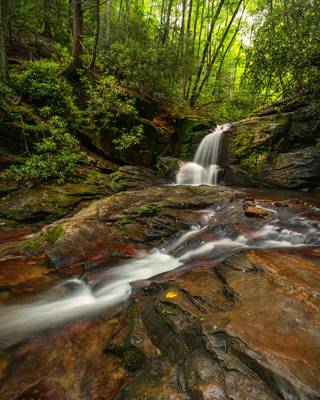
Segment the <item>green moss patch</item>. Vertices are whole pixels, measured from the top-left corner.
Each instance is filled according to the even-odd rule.
[[[33,254],[39,251],[43,247],[47,244],[53,245],[59,240],[63,233],[63,228],[61,224],[59,224],[51,228],[48,228],[45,232],[41,232],[37,234],[33,237],[23,242],[19,246],[19,250],[26,252],[30,254]]]
[[[134,372],[142,368],[142,367],[146,361],[146,356],[142,350],[132,345],[128,344],[111,344],[105,351],[115,355],[123,359],[124,368],[130,372]]]
[[[117,191],[117,186],[124,178],[123,172],[117,171],[111,174],[110,175],[109,187],[110,187],[112,191]]]
[[[270,157],[270,152],[263,150],[259,150],[261,151],[254,151],[252,152],[247,156],[245,158],[241,159],[240,164],[246,169],[251,172],[259,174],[263,172],[264,169],[266,164]]]
[[[132,211],[123,217],[119,219],[116,223],[118,226],[122,226],[128,224],[133,221],[139,221],[141,218],[154,216],[155,215],[161,212],[163,208],[161,205],[157,204],[150,204],[148,205],[144,205],[132,210]]]

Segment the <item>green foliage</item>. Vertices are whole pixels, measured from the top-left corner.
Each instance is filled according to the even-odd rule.
[[[113,76],[107,75],[100,76],[97,80],[84,75],[81,82],[84,86],[87,99],[86,109],[81,114],[82,128],[92,132],[92,135],[112,135],[114,138],[113,142],[117,151],[121,151],[125,150],[141,142],[143,138],[143,125],[135,125],[138,112],[135,106],[135,100],[118,82]],[[123,126],[119,125],[120,118]]]
[[[123,174],[119,171],[113,172],[115,173],[110,174],[110,178],[109,185],[112,191],[116,191],[117,184],[120,183],[123,179]]]
[[[79,143],[77,139],[67,131],[66,124],[61,118],[54,116],[43,126],[44,136],[39,142],[35,144],[35,152],[21,164],[12,166],[1,174],[1,177],[5,179],[12,179],[19,183],[25,184],[26,186],[31,187],[37,184],[51,180],[56,180],[59,184],[65,181],[70,177],[74,176],[77,165],[85,160],[85,154],[81,151]]]
[[[142,125],[137,125],[139,126],[134,126],[131,130],[123,132],[119,137],[113,140],[113,142],[116,146],[115,148],[120,151],[129,149],[131,147],[140,143],[143,139],[144,130]]]
[[[18,71],[14,85],[17,91],[23,96],[33,103],[43,106],[50,107],[51,114],[58,114],[62,115],[71,111],[74,107],[74,103],[75,99],[72,86],[68,82],[61,74],[61,66],[58,62],[40,60],[35,62],[28,62],[24,63],[22,71]]]
[[[126,115],[128,119],[134,119],[138,113],[135,107],[134,99],[126,92],[124,88],[120,86],[116,79],[112,76],[108,75],[99,76],[98,79],[92,79],[84,74],[82,81],[87,99],[86,109],[83,115],[84,121],[86,128],[96,132],[100,131],[106,128],[114,126],[114,121],[121,115]]]
[[[62,43],[66,44],[70,38],[69,4],[68,0],[34,0],[30,1],[22,0],[10,0],[10,24],[12,33],[17,36],[42,33],[48,38],[56,40]]]
[[[247,79],[255,86],[256,90],[264,92],[268,96],[272,98],[306,92],[314,93],[319,91],[320,75],[320,43],[315,39],[318,35],[320,21],[319,2],[315,0],[280,0],[273,3],[273,8],[265,7],[261,10],[256,22],[256,31],[254,37],[253,44],[249,50],[250,63],[247,73]]]

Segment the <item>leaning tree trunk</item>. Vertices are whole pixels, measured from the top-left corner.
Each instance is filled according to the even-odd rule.
[[[6,20],[7,22],[6,13],[7,7],[6,0],[0,0],[0,81],[4,81],[8,79],[7,59],[6,46]]]

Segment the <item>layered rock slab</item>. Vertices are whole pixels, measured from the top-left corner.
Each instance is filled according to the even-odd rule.
[[[236,400],[277,399],[319,399],[320,385],[319,373],[320,363],[319,275],[319,266],[313,257],[307,260],[296,254],[289,255],[282,251],[251,251],[231,258],[214,268],[199,267],[178,277],[168,284],[158,285],[156,295],[144,297],[142,308],[142,318],[149,337],[161,354],[180,370],[179,384],[174,387],[192,399],[232,399]],[[139,399],[148,398],[148,389],[144,385],[152,378],[147,370],[135,379],[118,399]],[[131,384],[136,395],[130,397]],[[177,294],[172,299],[170,293]],[[156,399],[166,399],[160,395]]]
[[[61,220],[49,227],[52,231],[58,224],[62,232],[58,240],[45,251],[53,266],[58,269],[67,268],[73,265],[97,262],[103,263],[112,261],[112,257],[133,257],[138,249],[145,249],[156,246],[175,237],[176,233],[189,227],[202,217],[201,215],[195,216],[193,211],[230,201],[236,198],[240,193],[226,188],[205,187],[169,186],[151,187],[141,191],[121,192],[113,196],[96,201],[70,219]],[[44,235],[49,228],[45,228],[40,235]]]

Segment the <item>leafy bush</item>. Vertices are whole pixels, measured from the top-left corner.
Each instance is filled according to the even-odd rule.
[[[89,79],[88,77],[83,77],[82,82],[84,85],[87,102],[86,108],[81,115],[82,125],[79,129],[84,129],[88,132],[92,132],[92,135],[100,135],[107,134],[116,138],[112,141],[116,146],[116,150],[125,150],[134,145],[140,143],[143,137],[143,127],[140,125],[135,125],[138,112],[135,106],[135,100],[118,82],[114,77],[109,75],[100,77],[98,80]]]
[[[84,85],[87,98],[87,107],[86,111],[90,119],[101,122],[103,126],[107,125],[114,116],[118,116],[121,114],[125,114],[133,118],[137,116],[137,112],[134,99],[128,95],[124,88],[120,86],[116,79],[112,76],[108,75],[106,76],[102,76],[97,80],[93,80],[83,76],[82,82]]]
[[[45,136],[39,143],[35,144],[35,152],[21,164],[12,166],[1,174],[1,177],[5,179],[12,179],[29,187],[54,179],[61,183],[74,175],[77,165],[81,162],[85,160],[85,155],[81,150],[78,140],[67,131],[65,121],[56,116],[50,119],[44,126]]]
[[[39,60],[41,61],[29,62],[25,63],[22,72],[17,75],[16,79],[15,88],[21,95],[26,97],[32,102],[38,105],[49,106],[52,110],[53,114],[59,114],[63,115],[73,109],[75,99],[72,86],[69,83],[66,78],[61,75],[61,68],[59,64],[55,62]]]
[[[142,141],[144,132],[142,124],[137,126],[133,127],[132,129],[128,131],[124,131],[119,137],[113,140],[113,142],[116,146],[116,149],[120,151],[125,150],[126,150],[132,146],[138,144]]]

